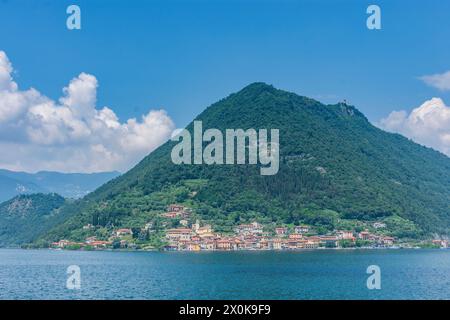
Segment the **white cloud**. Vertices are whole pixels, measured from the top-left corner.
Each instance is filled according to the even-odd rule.
[[[51,100],[33,88],[22,92],[12,78],[13,68],[5,52],[0,51],[0,151],[0,168],[25,171],[52,170],[68,172],[90,172],[112,170],[126,171],[170,137],[175,127],[173,122],[164,110],[153,110],[138,120],[133,118],[121,123],[113,110],[107,107],[96,109],[96,102],[98,82],[95,76],[83,73],[71,80],[68,86],[63,89],[63,96],[57,101]]]
[[[380,121],[379,126],[387,131],[399,133],[407,137],[420,144],[431,147],[444,153],[450,157],[450,107],[445,105],[444,101],[439,98],[433,98],[425,102],[419,107],[412,110],[409,114],[405,111],[394,111],[386,118]]]
[[[6,53],[2,51],[0,51],[0,91],[13,91],[17,89],[17,84],[13,81],[11,76],[12,70],[12,66],[6,55]]]
[[[419,78],[423,81],[428,85],[436,88],[442,91],[446,91],[450,90],[450,70],[442,74],[426,75]]]

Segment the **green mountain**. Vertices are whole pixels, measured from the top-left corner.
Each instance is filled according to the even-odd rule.
[[[57,224],[63,222],[66,217],[57,210],[66,202],[64,198],[56,194],[35,194],[31,195],[21,195],[1,204],[0,205],[0,247],[9,246],[16,246],[30,242],[42,235]]]
[[[279,129],[280,143],[280,168],[277,175],[261,176],[258,165],[174,165],[169,157],[176,142],[169,141],[145,158],[132,170],[108,183],[84,198],[62,209],[70,219],[50,232],[44,239],[53,240],[64,238],[81,239],[86,235],[81,226],[91,223],[105,231],[113,227],[141,227],[149,220],[157,223],[158,215],[169,203],[177,202],[189,205],[200,219],[211,222],[217,231],[229,232],[234,224],[255,219],[265,223],[307,223],[328,230],[338,227],[349,227],[360,221],[386,221],[393,235],[400,237],[412,237],[435,233],[448,234],[450,229],[450,159],[441,153],[414,143],[400,135],[385,132],[369,123],[365,116],[354,107],[346,104],[325,105],[315,100],[280,90],[263,83],[254,83],[207,108],[195,119],[203,121],[203,128],[232,129]],[[186,128],[192,132],[192,123]]]

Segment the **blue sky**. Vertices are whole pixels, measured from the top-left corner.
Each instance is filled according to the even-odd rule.
[[[147,113],[151,109],[164,108],[177,127],[183,127],[207,106],[252,82],[260,81],[328,103],[334,103],[345,99],[358,108],[374,123],[386,117],[394,110],[412,110],[433,97],[438,97],[449,103],[450,92],[427,85],[418,77],[450,71],[450,18],[450,2],[439,1],[351,1],[255,1],[245,0],[214,1],[120,1],[116,0],[62,1],[20,1],[0,0],[0,49],[6,53],[14,67],[14,79],[23,90],[32,87],[56,101],[71,79],[84,72],[94,75],[98,81],[97,106],[109,106],[122,121]],[[80,5],[82,15],[82,29],[70,31],[66,28],[66,7],[71,4]],[[382,14],[382,30],[367,30],[366,25],[366,8],[371,4],[380,5]]]
[[[93,74],[99,80],[98,104],[111,106],[121,119],[138,116],[151,108],[164,107],[178,126],[183,126],[206,106],[254,81],[263,81],[329,103],[345,99],[354,104],[374,122],[395,109],[409,109],[418,106],[426,99],[439,95],[448,100],[449,96],[423,84],[417,77],[450,70],[450,18],[450,2],[439,1],[292,1],[89,1],[0,1],[0,46],[9,56],[16,69],[15,79],[22,88],[35,87],[45,94],[56,99],[61,95],[61,89],[72,78],[82,72]],[[366,7],[373,2],[382,8],[382,30],[372,32],[366,28]],[[65,28],[66,8],[71,3],[79,5],[82,11],[82,30],[70,31]]]

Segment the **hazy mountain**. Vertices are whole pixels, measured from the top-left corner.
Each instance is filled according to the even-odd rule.
[[[337,220],[341,222],[387,220],[402,224],[396,236],[433,233],[448,233],[450,225],[450,158],[436,151],[416,144],[400,135],[385,132],[374,126],[355,107],[344,104],[326,105],[311,99],[277,89],[263,83],[254,83],[207,108],[196,118],[203,121],[203,128],[231,129],[240,128],[245,129],[276,128],[280,129],[280,171],[274,176],[262,176],[257,165],[176,165],[172,163],[170,155],[175,142],[169,141],[145,158],[133,169],[80,200],[63,208],[72,218],[52,231],[46,238],[76,237],[83,224],[92,223],[100,226],[141,224],[149,217],[147,212],[164,208],[164,201],[187,201],[203,219],[210,221],[217,230],[230,230],[233,224],[254,219],[284,223],[308,223],[330,229],[334,228]],[[192,132],[192,122],[187,128]]]
[[[19,194],[44,193],[57,193],[68,198],[81,198],[98,187],[121,174],[117,172],[106,172],[89,174],[48,172],[44,171],[33,174],[22,172],[17,172],[0,169],[0,202],[6,201]]]
[[[8,176],[2,176],[0,171],[0,202],[10,199],[17,195],[25,193],[36,193],[45,191],[40,187],[32,182],[26,181],[22,181],[12,177]]]

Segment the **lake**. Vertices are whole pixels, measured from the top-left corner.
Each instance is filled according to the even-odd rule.
[[[32,250],[0,249],[0,299],[450,299],[450,250],[320,250],[288,252],[263,251],[245,252],[136,252]],[[368,290],[366,283],[369,276],[366,272],[369,265],[378,265],[381,271],[381,289]],[[72,264],[80,267],[81,288],[77,290],[67,290],[66,283],[68,278],[67,269]]]

